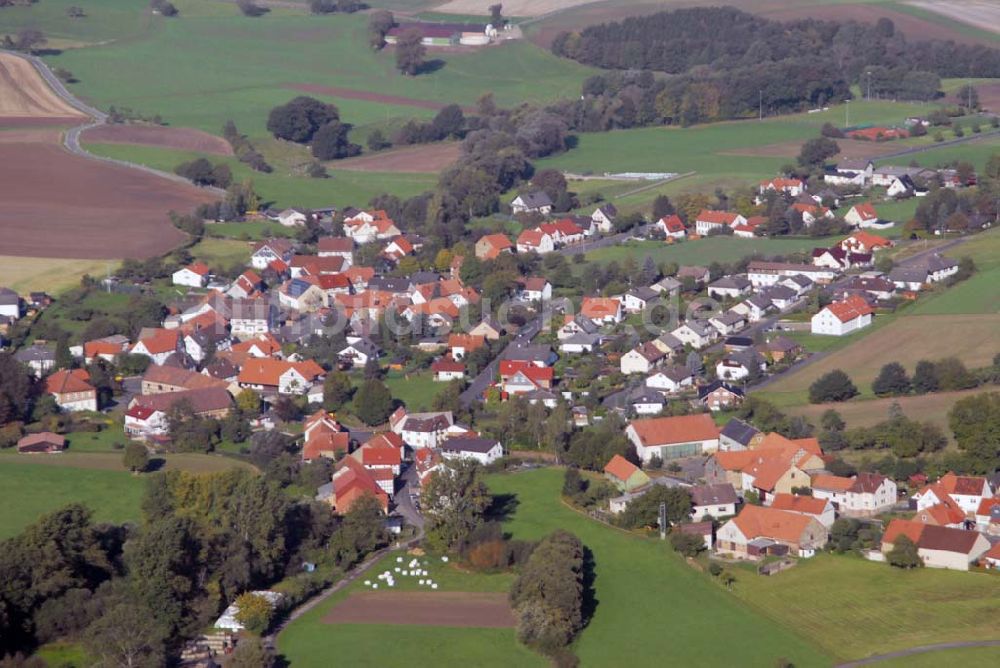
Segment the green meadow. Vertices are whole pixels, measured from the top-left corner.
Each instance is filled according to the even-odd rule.
[[[589,260],[605,263],[612,261],[623,262],[629,257],[640,263],[649,255],[657,263],[674,262],[680,265],[707,265],[713,262],[725,263],[738,261],[747,256],[772,257],[810,251],[814,248],[828,246],[841,237],[797,238],[758,238],[749,239],[727,236],[717,236],[671,244],[660,241],[632,241],[596,250],[586,254]]]

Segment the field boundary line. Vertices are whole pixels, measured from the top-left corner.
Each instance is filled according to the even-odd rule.
[[[987,641],[961,641],[940,643],[875,655],[862,659],[839,664],[835,668],[856,668],[862,666],[869,665],[896,658],[903,658],[920,654],[929,653],[951,649],[987,647],[1000,647],[1000,640],[991,640]]]

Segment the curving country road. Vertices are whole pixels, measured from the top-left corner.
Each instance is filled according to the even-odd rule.
[[[87,122],[69,129],[63,134],[63,144],[67,150],[74,154],[91,160],[95,160],[145,172],[174,182],[193,185],[191,181],[175,174],[128,161],[98,155],[88,152],[80,143],[81,134],[88,129],[108,124],[108,115],[82,101],[70,92],[63,83],[39,57],[18,52],[0,49],[0,52],[27,60],[55,93],[68,104],[89,117]],[[220,196],[225,195],[225,190],[213,187],[201,188]]]

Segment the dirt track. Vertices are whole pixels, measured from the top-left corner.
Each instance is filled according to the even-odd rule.
[[[217,155],[233,155],[232,148],[224,139],[199,130],[187,128],[178,128],[150,125],[123,125],[118,124],[98,126],[87,130],[81,136],[83,142],[133,144],[207,153]]]
[[[85,117],[56,95],[43,81],[28,61],[8,54],[0,53],[0,124],[9,125],[14,121],[26,119],[60,119],[71,123],[80,121]]]
[[[460,153],[460,143],[450,142],[405,147],[336,161],[331,164],[334,169],[343,170],[371,172],[428,173],[438,173],[456,161]]]
[[[0,142],[0,255],[94,259],[143,258],[166,253],[185,238],[170,222],[167,215],[170,210],[187,213],[200,203],[215,200],[212,195],[195,187],[165,180],[146,173],[73,155],[55,142]]]
[[[514,627],[514,621],[506,595],[501,593],[407,592],[355,592],[335,607],[322,621],[328,624],[352,623],[357,624],[387,624],[495,628]]]

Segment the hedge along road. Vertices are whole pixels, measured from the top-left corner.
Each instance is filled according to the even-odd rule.
[[[27,60],[49,86],[53,92],[68,104],[91,118],[89,122],[70,128],[63,136],[63,144],[68,151],[81,157],[117,165],[145,172],[175,182],[191,186],[191,181],[178,175],[127,161],[96,155],[84,149],[80,143],[80,135],[88,129],[108,124],[108,115],[80,100],[67,89],[63,83],[51,70],[46,63],[36,56],[7,50],[0,49],[0,52]],[[225,195],[225,190],[214,187],[205,187],[202,189],[221,197]]]

